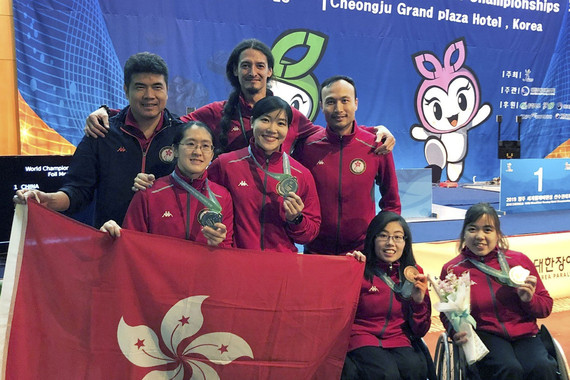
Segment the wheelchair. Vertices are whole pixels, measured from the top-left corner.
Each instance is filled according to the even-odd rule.
[[[459,380],[468,379],[467,372],[467,368],[463,352],[458,345],[454,344],[451,338],[446,332],[442,332],[437,341],[434,356],[434,364],[438,380]]]
[[[434,357],[434,364],[438,380],[466,380],[470,379],[470,371],[466,363],[463,352],[458,345],[454,344],[451,338],[446,332],[442,332],[437,341]],[[558,366],[559,380],[570,380],[569,374],[570,372],[569,365],[563,350],[558,341],[550,336],[550,334],[543,324],[540,331],[541,337],[549,354],[556,359]]]

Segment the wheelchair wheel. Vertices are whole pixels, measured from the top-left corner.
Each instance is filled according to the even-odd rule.
[[[463,354],[460,348],[454,344],[444,331],[438,339],[435,351],[434,360],[437,376],[439,380],[461,380],[466,378]]]
[[[434,358],[434,362],[436,369],[437,378],[440,380],[451,380],[451,373],[450,369],[451,365],[451,356],[449,350],[449,348],[447,335],[444,331],[439,337],[437,341]]]

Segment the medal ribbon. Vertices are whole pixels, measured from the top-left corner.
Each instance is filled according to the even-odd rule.
[[[222,208],[219,202],[216,198],[216,196],[211,190],[208,184],[208,180],[206,179],[205,185],[208,192],[208,197],[202,194],[196,189],[191,186],[178,176],[174,170],[171,175],[176,182],[186,190],[189,194],[193,196],[201,203],[207,208],[211,211],[221,213]]]
[[[258,162],[253,154],[250,146],[248,146],[248,150],[249,154],[252,158],[256,165],[264,172],[271,177],[279,181],[281,181],[287,178],[294,177],[290,174],[291,172],[291,168],[289,158],[287,154],[283,151],[283,173],[278,173],[270,172],[263,168],[259,162]]]
[[[496,278],[499,282],[512,287],[518,287],[510,279],[509,275],[510,267],[502,251],[499,251],[497,255],[501,270],[498,270],[487,265],[472,258],[467,259],[482,272]]]
[[[414,285],[406,279],[404,281],[397,285],[385,272],[378,268],[373,268],[374,272],[390,289],[396,293],[400,294],[403,298],[408,299],[410,298],[412,289]]]

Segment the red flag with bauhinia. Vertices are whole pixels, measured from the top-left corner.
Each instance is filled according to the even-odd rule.
[[[340,376],[363,273],[363,265],[352,258],[263,252],[234,249],[220,249],[172,238],[124,230],[120,238],[115,238],[44,208],[31,200],[27,206],[18,205],[15,214],[0,304],[0,352],[2,359],[1,378],[22,380],[101,379],[249,379],[336,379]]]

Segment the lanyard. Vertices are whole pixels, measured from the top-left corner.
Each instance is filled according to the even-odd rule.
[[[518,287],[510,280],[509,273],[510,268],[502,251],[499,251],[497,255],[501,270],[498,270],[487,265],[472,258],[467,259],[482,272],[496,278],[500,283],[513,287]]]
[[[176,182],[181,186],[190,194],[196,198],[201,203],[210,210],[218,213],[222,211],[222,207],[216,198],[216,196],[211,190],[208,184],[207,178],[205,185],[207,189],[209,198],[202,194],[196,189],[191,186],[178,176],[174,170],[171,175]]]
[[[283,151],[283,173],[276,173],[270,172],[263,168],[252,153],[251,146],[248,146],[248,150],[249,154],[252,158],[256,165],[264,172],[271,177],[279,181],[292,177],[291,172],[291,168],[289,158],[287,154]]]
[[[247,137],[243,121],[243,119],[241,111],[241,105],[238,103],[237,107],[238,111],[239,119],[240,124],[242,133],[246,144],[249,144],[249,141]]]
[[[396,284],[385,272],[378,268],[373,268],[374,272],[392,291],[401,295],[405,299],[409,299],[411,296],[413,285],[411,282],[406,279],[402,282],[401,280],[400,284]]]

